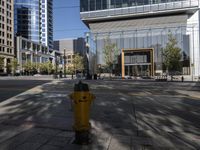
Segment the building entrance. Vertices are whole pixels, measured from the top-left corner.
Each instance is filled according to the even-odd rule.
[[[124,76],[153,76],[154,74],[154,64],[153,53],[153,49],[123,49],[122,52],[122,78],[124,78]]]
[[[150,63],[149,65],[139,64],[141,65],[128,65],[126,66],[125,64],[125,76],[151,76],[150,71],[150,67],[151,67]]]

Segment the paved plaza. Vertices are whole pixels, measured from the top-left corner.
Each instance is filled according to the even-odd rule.
[[[96,98],[91,107],[91,126],[92,124],[91,134],[92,144],[82,146],[73,144],[74,138],[74,133],[72,128],[73,120],[73,114],[70,100],[67,96],[73,92],[74,85],[79,80],[52,80],[50,82],[37,86],[18,95],[10,98],[0,103],[0,150],[90,150],[177,150],[200,150],[200,83],[196,82],[165,82],[145,81],[123,80],[96,80],[82,81],[89,84],[90,91],[95,94]]]

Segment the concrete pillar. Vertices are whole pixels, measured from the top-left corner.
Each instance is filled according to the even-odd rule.
[[[32,64],[33,62],[33,54],[31,52],[30,56],[30,60]]]
[[[42,62],[42,56],[39,56],[39,60],[41,64]]]
[[[7,71],[7,58],[4,58],[4,73],[8,72]]]

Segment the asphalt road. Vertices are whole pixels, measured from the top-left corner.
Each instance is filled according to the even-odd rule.
[[[48,80],[0,80],[0,102],[4,101],[9,98],[21,93],[36,86],[49,82]]]

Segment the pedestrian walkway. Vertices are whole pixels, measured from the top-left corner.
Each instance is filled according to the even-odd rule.
[[[12,98],[0,103],[0,150],[143,150],[162,150],[167,149],[172,150],[174,149],[187,150],[200,148],[198,141],[200,136],[190,134],[190,140],[186,141],[178,138],[182,136],[188,138],[188,135],[181,135],[177,132],[163,129],[162,132],[157,125],[153,131],[149,127],[150,122],[144,122],[147,120],[141,120],[142,114],[143,109],[140,104],[144,98],[150,106],[153,104],[151,100],[147,101],[150,94],[138,95],[127,94],[132,92],[134,93],[141,92],[141,89],[133,88],[137,85],[130,83],[124,83],[119,86],[119,82],[105,81],[88,81],[91,90],[97,97],[92,105],[91,112],[91,119],[90,121],[92,126],[91,133],[91,144],[82,146],[73,144],[74,138],[74,133],[72,128],[73,120],[73,114],[71,106],[71,102],[68,96],[73,90],[75,80],[53,80],[53,81],[34,88]],[[153,116],[150,114],[145,117],[148,119]]]

